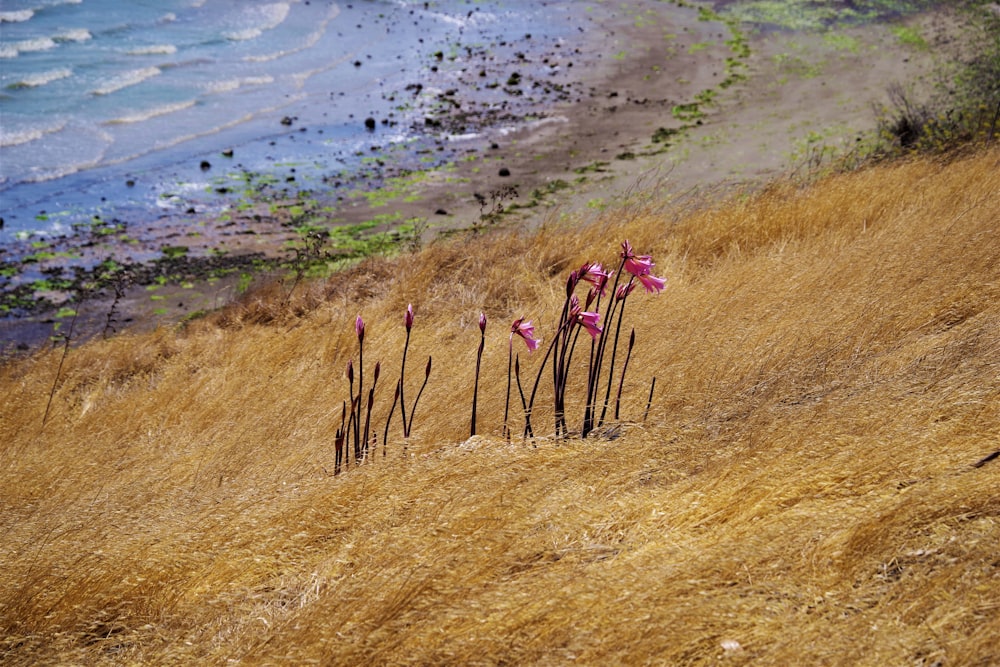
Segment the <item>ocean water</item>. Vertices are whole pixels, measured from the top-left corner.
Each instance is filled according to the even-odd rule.
[[[232,150],[242,169],[263,173],[291,163],[310,166],[319,176],[349,169],[361,150],[371,144],[405,146],[420,134],[420,109],[401,104],[396,94],[430,74],[438,50],[455,55],[458,42],[487,44],[532,32],[536,41],[581,39],[565,18],[564,4],[536,1],[445,0],[423,1],[385,0],[256,2],[225,0],[0,0],[0,218],[0,243],[68,233],[75,223],[95,216],[139,215],[191,207],[191,202],[171,193],[208,191],[212,180],[197,167],[203,159],[218,165],[223,151]],[[368,117],[384,120],[372,131],[363,124]]]

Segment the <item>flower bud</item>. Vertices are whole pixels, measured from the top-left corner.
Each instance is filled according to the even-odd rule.
[[[356,334],[359,342],[363,342],[365,331],[365,324],[363,320],[359,314],[356,319],[355,326]]]
[[[575,288],[579,281],[579,276],[576,271],[572,271],[569,276],[567,280],[566,289],[566,293],[567,297],[571,296]]]

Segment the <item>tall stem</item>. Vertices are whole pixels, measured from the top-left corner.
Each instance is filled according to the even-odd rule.
[[[643,417],[643,422],[644,424],[648,416],[651,405],[656,382],[656,378],[654,375],[652,378],[647,404]]]
[[[345,433],[344,464],[345,468],[349,467],[350,457],[349,441],[355,422],[355,416],[358,400],[356,397],[352,396],[351,408]],[[357,465],[357,456],[355,459]]]
[[[363,380],[364,376],[363,369],[363,337],[359,341],[359,362],[358,385],[358,391],[355,424],[355,440],[354,444],[356,465],[361,457],[361,414],[363,395]]]
[[[347,427],[345,434],[345,446],[350,448],[350,444],[353,440],[356,408],[356,398],[354,392],[354,382],[353,371],[349,362],[348,368],[349,390],[349,396],[351,400],[350,416],[348,420]],[[345,467],[349,462],[349,449],[345,461]]]
[[[407,355],[410,338],[410,330],[407,330],[402,359],[399,384],[399,399],[404,431],[404,437],[408,436],[407,427],[407,417],[405,399],[405,386],[404,382],[406,362]]]
[[[565,417],[565,393],[569,370],[575,348],[580,332],[580,328],[578,325],[573,332],[572,342],[568,347],[568,352],[564,352],[562,362],[563,368],[560,374],[561,380],[558,390],[558,396],[556,434],[558,436],[561,428],[563,435],[568,434],[568,430]],[[568,334],[566,338],[568,341]]]
[[[510,432],[508,428],[509,404],[511,381],[511,376],[513,352],[512,338],[509,346],[508,365],[507,384],[506,391],[505,408],[503,422],[503,437],[509,441],[510,439]]]
[[[585,437],[592,428],[595,409],[595,403],[599,385],[600,375],[605,350],[607,343],[607,336],[602,335],[597,347],[596,357],[590,370],[590,376],[588,380],[588,392],[586,404],[584,423],[581,436]],[[607,331],[612,320],[617,301],[616,295],[621,275],[625,265],[625,260],[623,257],[615,274],[615,280],[612,286],[604,318],[604,330]]]
[[[335,476],[340,474],[342,466],[344,448],[346,433],[345,429],[346,415],[346,402],[342,402],[342,419],[340,428],[336,431],[335,448]]]
[[[515,375],[518,389],[521,400],[522,406],[526,419],[526,437],[533,437],[533,431],[531,431],[530,426],[527,421],[528,412],[527,409],[527,405],[521,383],[520,379],[519,364],[519,357],[515,359]]]
[[[425,371],[425,379],[417,395],[410,413],[409,422],[406,427],[406,437],[408,438],[412,429],[412,424],[417,406],[421,396],[428,381],[432,366],[432,357],[429,355]]]
[[[598,421],[598,426],[603,425],[609,402],[612,382],[613,378],[618,342],[621,328],[624,317],[624,313],[627,297],[621,300],[621,308],[618,314],[618,318],[614,340],[612,354],[608,374],[608,379],[604,401],[600,417]]]
[[[567,323],[564,315],[562,324],[560,328],[555,334],[547,350],[544,358],[535,380],[528,404],[526,414],[526,421],[525,436],[531,429],[530,422],[530,418],[541,377],[547,362],[555,346],[555,344],[566,327]]]
[[[623,366],[616,399],[615,412],[615,420],[619,421],[621,397],[625,376],[635,341],[635,331],[633,327],[631,332],[627,354]]]
[[[393,402],[387,417],[383,440],[383,457],[385,458],[386,455],[387,441],[390,423],[395,410],[396,405],[400,397],[401,385],[401,379],[397,381],[396,389],[395,389]]]
[[[483,354],[485,343],[485,333],[483,332],[481,336],[481,341],[478,348],[474,386],[473,400],[471,422],[470,437],[476,435],[477,405],[479,381],[482,354]]]

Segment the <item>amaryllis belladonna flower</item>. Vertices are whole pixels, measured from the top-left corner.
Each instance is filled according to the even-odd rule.
[[[414,318],[414,314],[412,304],[408,304],[404,317],[404,321],[405,327],[408,332],[411,330]]]
[[[573,295],[570,300],[569,319],[584,327],[590,335],[594,338],[601,334],[602,330],[598,323],[600,318],[599,313],[582,310],[577,296]]]
[[[354,379],[353,360],[348,360],[346,368],[346,377],[348,378],[349,382],[353,383]]]
[[[650,255],[636,255],[629,241],[625,240],[622,244],[622,251],[621,256],[624,260],[624,268],[642,283],[647,292],[652,293],[654,292],[659,293],[664,287],[665,283],[665,279],[651,275],[651,271],[654,264]]]
[[[650,273],[653,264],[651,256],[647,255],[636,255],[633,248],[627,239],[621,245],[622,249],[621,256],[624,261],[624,269],[636,277]]]
[[[512,323],[511,330],[511,336],[510,338],[511,346],[514,335],[520,336],[524,340],[530,352],[536,350],[541,343],[541,339],[534,338],[534,327],[531,321],[525,322],[523,318],[519,318]]]
[[[356,319],[355,326],[356,334],[359,342],[363,342],[365,331],[365,324],[363,320],[359,314]]]
[[[658,293],[665,288],[665,279],[648,274],[644,275],[639,275],[638,280],[642,283],[645,288],[647,293]]]
[[[479,326],[481,333],[485,333],[487,322],[487,318],[485,313],[481,313],[479,320]]]
[[[607,283],[613,271],[605,271],[600,263],[588,263],[583,265],[579,272],[579,279],[591,283],[596,289],[599,294],[604,295]]]
[[[589,334],[595,339],[602,333],[602,327],[598,324],[600,317],[599,312],[581,311],[577,316],[577,322],[586,329]]]
[[[620,285],[616,291],[616,299],[619,301],[623,300],[629,296],[635,287],[635,283],[630,281],[630,282],[624,285]]]

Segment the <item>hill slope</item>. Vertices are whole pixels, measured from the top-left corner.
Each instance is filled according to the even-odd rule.
[[[92,342],[62,357],[58,350],[0,368],[0,564],[0,654],[6,664],[99,663],[552,664],[996,664],[1000,642],[1000,493],[1000,459],[975,465],[1000,447],[1000,153],[994,150],[952,161],[913,160],[828,178],[806,189],[779,182],[758,195],[683,213],[637,198],[593,221],[435,245],[413,256],[370,262],[322,284],[273,286],[184,329]],[[622,398],[624,424],[587,439],[505,441],[501,436],[510,320],[527,316],[548,344],[561,307],[566,274],[589,259],[615,266],[623,238],[653,257],[668,286],[661,295],[633,294],[624,322],[638,336]],[[434,365],[404,450],[396,413],[386,452],[334,476],[334,436],[348,392],[344,366],[357,351],[353,319],[365,317],[365,388],[375,359],[384,361],[373,417],[380,440],[404,346],[403,311],[411,301],[416,309],[405,382],[409,409],[430,354]],[[468,440],[479,311],[489,316],[476,437]],[[567,404],[571,429],[579,427],[581,366],[573,366]],[[535,431],[551,434],[551,389],[542,382]],[[517,340],[526,383],[537,373],[546,348],[529,355]],[[643,419],[652,376],[658,380],[648,416]]]

